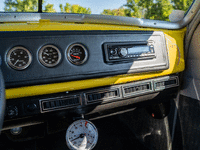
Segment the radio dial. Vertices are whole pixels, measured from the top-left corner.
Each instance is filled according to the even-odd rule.
[[[111,49],[110,51],[110,55],[115,55],[116,53],[116,49]]]
[[[118,55],[121,57],[126,57],[128,53],[127,49],[125,48],[120,48],[118,52]]]

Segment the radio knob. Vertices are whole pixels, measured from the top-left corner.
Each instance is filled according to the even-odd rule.
[[[126,57],[128,53],[127,49],[125,48],[120,48],[118,52],[118,55],[121,57]]]
[[[116,54],[116,50],[115,49],[111,49],[110,51],[110,55],[115,55]]]
[[[18,110],[17,106],[8,106],[7,109],[7,115],[9,118],[13,118],[18,116]]]

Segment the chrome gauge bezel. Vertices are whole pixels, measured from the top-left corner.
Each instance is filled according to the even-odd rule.
[[[79,43],[77,43],[70,45],[68,48],[66,54],[67,52],[67,58],[70,62],[71,63],[75,65],[81,65],[85,63],[87,61],[88,57],[88,52],[84,45],[83,45]],[[77,62],[75,62],[71,59],[70,52],[70,50],[75,46],[79,46],[83,48],[85,54],[85,58],[81,61]]]
[[[29,50],[24,47],[20,46],[17,46],[9,50],[6,57],[6,61],[10,67],[16,70],[24,70],[25,69],[31,64],[32,60],[32,56]],[[29,59],[26,65],[20,67],[16,66],[12,63],[10,59],[12,52],[16,51],[14,50],[19,50],[17,49],[21,49],[25,51],[28,55],[28,59]]]
[[[40,63],[46,67],[54,67],[60,63],[61,59],[61,52],[60,51],[56,46],[52,45],[47,45],[43,46],[40,50],[39,49],[38,56]],[[58,59],[56,63],[50,64],[46,63],[43,59],[42,56],[43,50],[46,50],[44,49],[48,47],[52,47],[53,48],[57,51],[58,55]]]

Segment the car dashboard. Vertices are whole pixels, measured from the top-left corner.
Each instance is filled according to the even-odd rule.
[[[162,102],[176,95],[179,85],[179,72],[184,71],[183,38],[185,33],[185,29],[178,30],[164,30],[113,25],[103,25],[60,23],[54,23],[45,20],[35,23],[19,24],[18,28],[12,26],[12,24],[2,27],[0,43],[1,47],[2,65],[1,67],[5,82],[7,105],[3,131],[16,127],[23,126],[35,126],[50,122],[54,118],[62,120],[70,120],[84,116],[89,119],[96,118],[107,115],[115,114],[133,109],[139,104],[145,106],[157,101]],[[20,27],[25,29],[19,31]],[[47,29],[51,27],[51,30]]]

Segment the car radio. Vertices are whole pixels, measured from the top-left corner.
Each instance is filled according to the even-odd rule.
[[[105,60],[107,63],[118,62],[130,61],[142,59],[142,60],[147,59],[152,59],[156,57],[155,53],[154,48],[153,42],[141,41],[136,41],[138,42],[113,43],[104,43],[103,47],[104,45]]]

